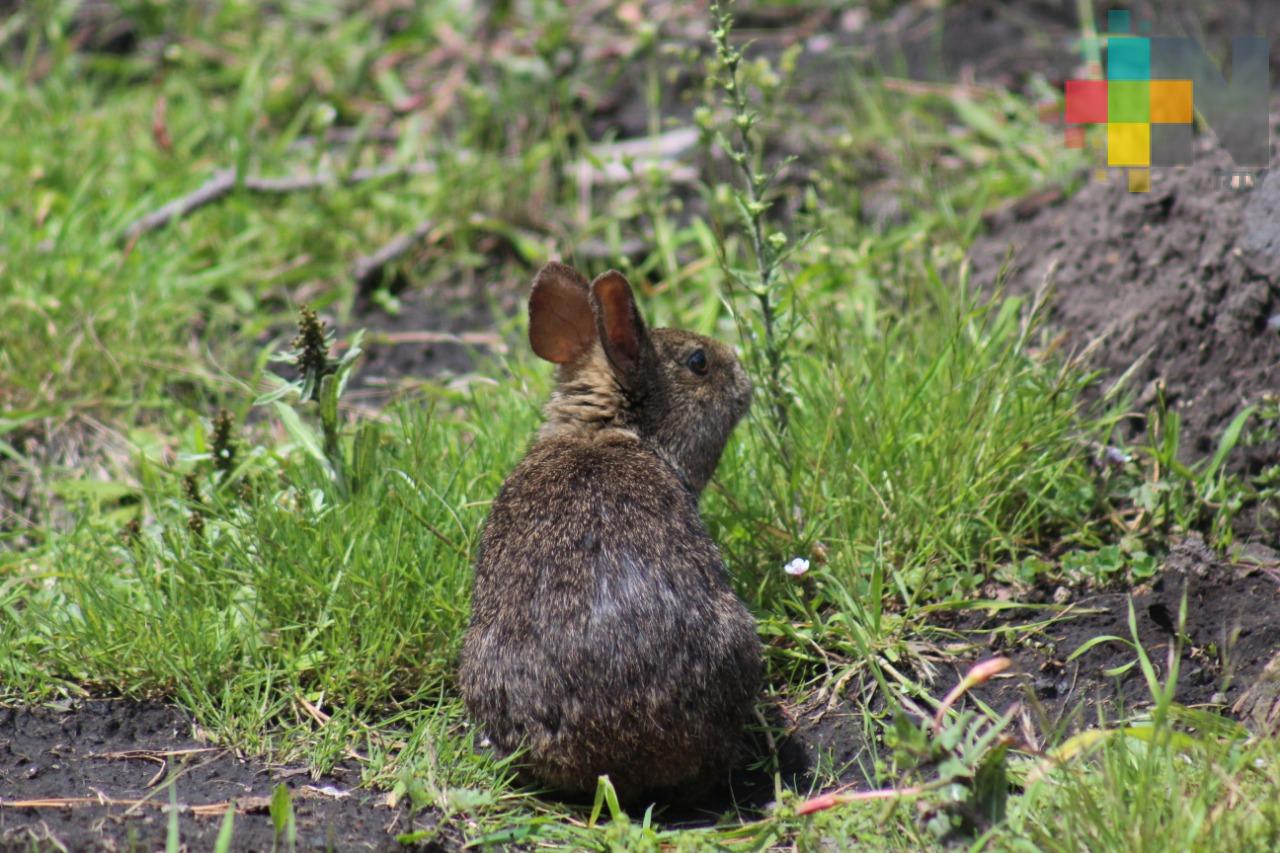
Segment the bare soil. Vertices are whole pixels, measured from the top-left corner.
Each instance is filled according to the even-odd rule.
[[[180,840],[186,849],[212,849],[228,807],[236,807],[232,850],[271,851],[277,839],[268,804],[278,783],[288,786],[296,818],[298,849],[371,850],[455,850],[463,841],[454,828],[445,825],[425,843],[406,846],[395,840],[400,835],[438,828],[435,810],[410,811],[407,805],[390,808],[385,793],[361,788],[359,768],[343,765],[323,777],[304,767],[270,765],[198,739],[198,724],[178,706],[122,700],[91,700],[52,706],[0,708],[0,850],[18,849],[123,850],[162,850],[169,830],[169,786],[175,790]],[[839,704],[830,713],[802,715],[776,742],[783,778],[791,788],[808,791],[817,767],[841,769],[864,757],[869,746],[851,709]],[[666,826],[707,825],[735,807],[749,813],[762,811],[774,797],[772,773],[743,765],[728,788],[700,803],[666,804],[656,816]],[[772,726],[788,726],[780,704],[768,710]],[[763,760],[767,748],[763,737],[754,737],[749,752]]]
[[[1130,598],[1138,637],[1163,683],[1168,676],[1173,651],[1179,652],[1175,702],[1188,707],[1208,708],[1246,719],[1252,709],[1241,701],[1280,649],[1280,552],[1254,545],[1241,563],[1224,561],[1194,535],[1175,546],[1155,579],[1132,590],[1098,591],[1037,589],[1022,600],[1041,607],[988,612],[972,611],[940,624],[985,647],[978,657],[1007,656],[1014,664],[1007,674],[974,691],[975,697],[1002,711],[1016,700],[1025,707],[1029,730],[1040,737],[1074,731],[1139,713],[1154,701],[1140,666],[1131,666],[1121,674],[1108,674],[1138,660],[1128,619]],[[1121,638],[1096,645],[1072,660],[1074,652],[1101,635]],[[1187,617],[1179,633],[1179,613],[1185,595]],[[1033,631],[1012,630],[1018,625],[1040,625]]]
[[[288,786],[296,816],[298,849],[399,850],[395,835],[429,827],[435,819],[428,811],[413,817],[387,806],[385,794],[358,789],[360,775],[356,767],[340,767],[328,776],[313,777],[308,768],[265,765],[195,738],[197,726],[184,711],[172,706],[119,700],[94,700],[63,707],[0,708],[0,850],[56,849],[58,844],[71,851],[164,849],[169,825],[169,789],[172,785],[178,805],[180,840],[186,850],[212,850],[228,803],[236,803],[232,850],[271,851],[277,835],[267,808],[276,784]]]
[[[1068,348],[1080,351],[1090,348],[1089,363],[1104,372],[1103,389],[1128,371],[1134,417],[1127,422],[1128,438],[1146,429],[1144,414],[1161,399],[1182,417],[1182,454],[1188,461],[1211,456],[1229,422],[1247,406],[1280,396],[1280,172],[1277,158],[1260,186],[1225,188],[1218,176],[1232,167],[1229,156],[1206,137],[1199,142],[1196,163],[1185,167],[1152,170],[1150,193],[1130,193],[1120,173],[1104,183],[1093,181],[1065,202],[1008,209],[970,251],[974,280],[982,287],[1028,296],[1048,282],[1052,290],[1048,325],[1065,335]],[[1229,464],[1242,476],[1253,476],[1280,462],[1280,432],[1241,445]],[[1280,529],[1280,507],[1259,505],[1243,515],[1246,530],[1273,544]]]
[[[374,299],[367,291],[357,295],[349,327],[366,329],[369,334],[363,346],[365,353],[353,386],[356,399],[365,398],[383,404],[401,393],[411,393],[416,383],[429,378],[444,381],[467,373],[504,354],[519,341],[504,338],[495,330],[495,316],[512,316],[520,310],[527,283],[509,279],[498,273],[496,264],[486,272],[473,272],[449,277],[425,279],[421,274],[414,275],[415,283],[411,285],[403,268],[390,270],[387,291],[395,300],[394,307]],[[421,259],[432,251],[428,245],[415,254]]]

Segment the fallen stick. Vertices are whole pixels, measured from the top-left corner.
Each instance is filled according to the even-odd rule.
[[[0,808],[27,809],[92,807],[128,807],[132,809],[142,806],[148,806],[166,811],[171,807],[168,803],[152,800],[118,799],[107,797],[67,797],[20,800],[0,800]],[[240,800],[195,805],[179,804],[177,808],[179,812],[188,812],[198,816],[221,816],[234,804],[238,813],[242,814],[264,810],[270,806],[270,797],[247,797]]]
[[[385,267],[392,263],[408,252],[429,235],[433,227],[432,222],[423,222],[409,232],[397,236],[369,255],[359,257],[351,266],[351,274],[361,292],[366,292],[372,288]]]
[[[217,747],[209,747],[159,751],[141,749],[102,753],[91,753],[86,757],[98,759],[121,760],[147,760],[156,762],[161,766],[150,780],[146,783],[145,787],[152,788],[162,780],[168,768],[168,760],[172,758],[178,758],[210,752],[220,753],[226,751]]]
[[[225,751],[219,747],[204,747],[202,748],[190,748],[171,750],[158,750],[136,749],[113,752],[97,753],[89,753],[85,757],[95,759],[122,760],[143,760],[162,761],[168,758],[211,752]]]
[[[465,332],[457,333],[422,331],[375,333],[366,338],[371,343],[379,343],[387,345],[452,343],[470,346],[486,347],[501,352],[506,352],[507,348],[501,337],[495,333],[483,332]]]
[[[691,127],[681,127],[652,136],[634,138],[613,143],[595,145],[590,148],[593,157],[602,160],[621,160],[625,159],[670,161],[678,158],[696,145],[699,138],[698,130]]]
[[[370,332],[364,339],[365,343],[390,346],[401,345],[451,343],[468,346],[485,347],[504,354],[508,347],[499,334],[488,332],[464,332],[456,333],[433,331],[405,331],[403,332]],[[335,342],[334,349],[340,351],[347,346],[346,341]]]
[[[697,144],[698,132],[691,128],[680,128],[655,136],[593,146],[590,150],[599,167],[587,159],[576,164],[580,175],[586,183],[623,183],[631,178],[628,161],[637,166],[657,165],[667,168],[669,179],[676,183],[688,183],[697,180],[696,169],[677,163],[676,159]],[[245,191],[263,194],[282,194],[326,188],[338,185],[348,186],[379,178],[435,173],[437,165],[430,161],[416,161],[405,165],[391,165],[358,169],[345,176],[329,171],[295,177],[277,178],[245,177],[240,185]],[[218,171],[197,189],[132,222],[121,233],[121,238],[129,246],[140,236],[160,228],[230,194],[236,187],[237,174],[233,168]],[[466,151],[455,154],[456,161],[465,162],[469,159]]]
[[[433,162],[416,161],[410,164],[383,166],[358,169],[345,176],[329,171],[295,177],[275,178],[249,177],[242,182],[243,190],[261,194],[284,194],[326,188],[339,185],[349,186],[380,178],[432,173],[437,168]],[[236,188],[236,173],[234,169],[224,169],[218,171],[207,181],[191,193],[168,202],[159,209],[136,220],[123,230],[121,238],[130,243],[145,234],[163,227],[173,220],[182,218],[202,207],[224,198]]]
[[[173,219],[184,217],[193,211],[225,196],[234,188],[235,178],[235,170],[222,170],[215,173],[211,179],[191,193],[167,203],[157,210],[135,221],[126,227],[122,233],[122,239],[131,242],[143,234],[162,227]]]
[[[641,171],[650,167],[662,167],[669,181],[679,184],[694,183],[698,177],[698,171],[693,167],[679,162],[679,158],[696,146],[700,135],[695,128],[678,128],[655,136],[626,140],[615,143],[598,145],[590,147],[590,156],[580,160],[573,166],[582,185],[627,183],[633,176],[633,169]]]
[[[303,708],[309,716],[321,726],[327,724],[332,717],[328,714],[324,713],[319,707],[300,695],[295,695],[295,698]]]

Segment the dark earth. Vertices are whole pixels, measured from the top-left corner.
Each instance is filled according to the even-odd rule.
[[[354,768],[313,779],[306,768],[265,765],[194,738],[197,728],[186,712],[171,706],[116,700],[90,700],[67,707],[0,708],[0,849],[28,849],[45,841],[51,850],[57,841],[71,850],[153,850],[165,848],[169,817],[169,786],[173,787],[180,817],[180,839],[186,850],[213,850],[228,801],[236,802],[232,850],[272,850],[276,837],[268,806],[276,784],[288,785],[296,818],[298,849],[373,850],[403,849],[393,836],[426,827],[430,814],[411,818],[403,809],[388,808],[385,794],[359,790],[360,772]],[[24,805],[22,801],[46,801],[42,804]]]
[[[997,613],[968,612],[950,626],[961,636],[979,644],[981,657],[1008,656],[1014,664],[1010,671],[973,692],[975,696],[1002,711],[1012,702],[1022,702],[1030,723],[1029,730],[1041,736],[1070,732],[1126,717],[1152,705],[1153,697],[1139,666],[1115,677],[1105,673],[1137,660],[1128,614],[1131,597],[1138,637],[1162,682],[1168,676],[1172,650],[1180,652],[1174,701],[1183,706],[1223,711],[1253,725],[1255,711],[1268,714],[1272,707],[1256,707],[1257,701],[1277,694],[1249,694],[1280,648],[1280,552],[1255,544],[1238,563],[1223,560],[1193,534],[1172,549],[1163,568],[1151,581],[1127,591],[1073,591],[1055,596],[1061,604],[1049,609],[1004,610]],[[1109,641],[1094,646],[1071,661],[1075,651],[1099,636],[1114,636],[1128,642]],[[1179,614],[1185,594],[1187,621],[1179,628]],[[1042,626],[1026,633],[1013,627],[1033,624]],[[1066,617],[1045,625],[1053,617]]]
[[[1214,177],[1231,170],[1231,157],[1202,138],[1193,166],[1152,170],[1150,193],[1130,193],[1118,169],[1105,184],[1093,180],[1068,201],[1009,208],[997,217],[993,231],[976,242],[970,253],[974,279],[989,290],[1000,281],[1007,292],[1027,296],[1047,283],[1053,289],[1048,318],[1051,328],[1065,332],[1067,349],[1078,351],[1097,344],[1088,361],[1110,381],[1131,370],[1128,384],[1134,413],[1146,412],[1162,396],[1166,405],[1182,417],[1182,453],[1186,460],[1211,456],[1226,425],[1246,406],[1280,401],[1280,172],[1278,159],[1257,186],[1233,189]],[[1256,476],[1280,460],[1280,431],[1239,446],[1230,464],[1241,476]],[[1243,526],[1274,543],[1280,531],[1280,506],[1258,506],[1243,515]],[[1145,429],[1144,417],[1129,419],[1126,438]]]
[[[1119,181],[1089,184],[1066,200],[1051,192],[995,212],[971,254],[974,280],[990,288],[1011,256],[1001,284],[1010,294],[1033,294],[1055,262],[1049,323],[1077,351],[1093,342],[1090,362],[1112,380],[1131,368],[1132,411],[1144,411],[1159,395],[1184,418],[1184,454],[1189,461],[1210,454],[1224,426],[1244,407],[1280,393],[1280,171],[1248,190],[1214,185],[1213,174],[1230,163],[1204,136],[1193,166],[1153,172],[1151,193],[1130,195]],[[0,849],[155,850],[166,844],[170,784],[179,805],[180,838],[188,849],[213,849],[227,802],[236,801],[233,850],[271,850],[276,839],[267,804],[277,783],[290,788],[301,849],[401,849],[395,835],[433,827],[435,815],[390,808],[383,793],[359,789],[359,770],[340,767],[327,777],[312,778],[307,769],[273,766],[205,742],[195,721],[177,707],[117,700],[86,700],[47,706],[0,708]],[[1174,547],[1157,577],[1132,591],[1033,588],[1018,597],[1040,609],[962,612],[932,626],[939,639],[971,643],[971,660],[1006,654],[1015,667],[973,693],[998,710],[1021,702],[1024,738],[1034,741],[1143,710],[1151,695],[1137,666],[1116,677],[1105,673],[1135,660],[1132,646],[1108,641],[1069,661],[1070,654],[1100,634],[1128,638],[1131,595],[1139,638],[1163,677],[1171,648],[1181,648],[1176,702],[1222,710],[1256,728],[1276,719],[1280,688],[1267,690],[1280,635],[1280,507],[1257,505],[1242,518],[1248,543],[1226,560],[1193,535]],[[800,68],[818,83],[850,54],[902,76],[941,81],[970,80],[1021,89],[1035,72],[1057,86],[1080,66],[1071,44],[1078,31],[1074,1],[1024,3],[903,4],[890,14],[861,18],[825,9],[744,14],[738,28],[771,54],[796,41],[806,45]],[[369,357],[360,380],[371,398],[411,388],[416,378],[465,375],[503,345],[491,318],[513,314],[527,282],[490,282],[484,265],[460,276],[432,268],[431,236],[362,287],[346,325],[369,328]],[[861,768],[874,754],[854,715],[839,696],[835,702],[774,709],[780,765],[793,788],[807,793],[816,767],[833,767],[847,782],[865,783]],[[1260,2],[1187,3],[1154,19],[1144,4],[1132,4],[1133,14],[1197,33],[1218,47],[1239,29],[1274,35],[1280,27],[1280,5]],[[589,104],[591,132],[625,138],[648,132],[642,99],[625,77]],[[84,49],[148,50],[104,4],[85,4],[97,17],[84,23]],[[1238,476],[1257,476],[1280,458],[1280,435],[1243,446],[1231,464]],[[733,795],[761,807],[769,798],[767,779],[744,771]],[[699,14],[666,23],[671,39],[697,45],[705,37]],[[674,86],[663,104],[667,115],[687,116],[690,107]],[[665,818],[670,822],[705,821],[717,803]],[[963,674],[963,666],[939,676],[933,687],[940,696]],[[510,246],[497,239],[478,248],[489,258],[510,254]],[[435,841],[452,848],[462,841],[445,828]],[[1185,592],[1188,617],[1179,637],[1178,612]],[[386,294],[400,301],[397,310],[386,311]]]

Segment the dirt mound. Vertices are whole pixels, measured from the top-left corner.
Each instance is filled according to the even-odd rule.
[[[1004,286],[1013,294],[1032,294],[1052,269],[1051,325],[1063,331],[1075,350],[1097,342],[1092,361],[1114,380],[1136,365],[1129,386],[1139,412],[1154,404],[1162,384],[1166,401],[1183,418],[1183,452],[1189,459],[1211,455],[1230,420],[1245,407],[1280,393],[1280,170],[1278,157],[1265,178],[1250,188],[1225,186],[1221,174],[1233,166],[1228,154],[1202,138],[1193,166],[1152,170],[1150,193],[1129,193],[1123,173],[1115,169],[1106,183],[1091,182],[1068,200],[1036,208],[1012,208],[996,218],[990,232],[975,243],[970,254],[975,283],[992,288],[1007,257],[1012,256]],[[1280,460],[1280,436],[1273,434],[1237,451],[1232,469],[1249,476]]]

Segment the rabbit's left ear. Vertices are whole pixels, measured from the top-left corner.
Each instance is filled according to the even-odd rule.
[[[596,339],[596,327],[585,278],[569,265],[550,261],[538,274],[534,282],[529,303],[529,335],[532,348],[539,357],[560,365],[569,364],[581,358],[590,350]]]
[[[640,363],[642,353],[648,342],[648,334],[643,320],[636,305],[629,283],[621,273],[611,270],[597,277],[591,284],[590,289],[600,341],[615,371],[625,377],[633,377]]]

